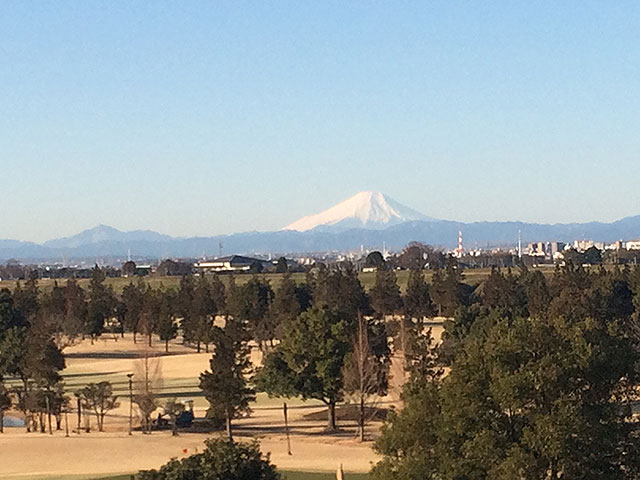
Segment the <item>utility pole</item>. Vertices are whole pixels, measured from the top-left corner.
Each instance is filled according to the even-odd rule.
[[[75,393],[77,400],[77,434],[80,434],[81,428],[82,409],[81,396],[79,392]]]
[[[287,440],[287,445],[288,449],[287,451],[288,455],[292,455],[291,447],[290,436],[288,421],[288,409],[287,404],[285,401],[283,404],[283,411],[285,424],[285,428]]]
[[[48,422],[48,427],[49,435],[53,435],[52,426],[51,412],[50,397],[50,392],[51,391],[47,390],[45,398]]]
[[[129,430],[128,434],[132,436],[132,417],[133,409],[132,411],[133,401],[133,385],[132,378],[134,375],[133,373],[129,373],[128,375],[127,373],[129,388],[129,398],[130,402],[129,415]]]

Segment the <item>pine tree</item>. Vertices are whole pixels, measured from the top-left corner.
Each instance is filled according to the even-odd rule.
[[[104,283],[106,278],[104,272],[96,265],[92,271],[92,276],[89,283],[88,292],[89,302],[88,306],[86,331],[90,336],[93,341],[103,333],[105,326],[105,322],[113,315],[114,297],[113,293]]]
[[[212,332],[213,322],[217,311],[217,307],[214,300],[210,284],[206,276],[201,276],[198,281],[195,288],[192,305],[193,339],[196,343],[198,352],[201,352],[201,344],[204,343],[208,353]]]
[[[173,290],[167,290],[163,289],[158,292],[158,300],[159,304],[158,313],[158,318],[156,327],[156,331],[161,341],[165,342],[165,352],[169,352],[169,342],[177,337],[177,325],[174,316],[173,307],[177,302],[177,293]]]
[[[178,314],[181,318],[180,323],[183,339],[185,343],[191,343],[195,341],[197,336],[196,331],[197,326],[196,321],[196,316],[194,310],[195,284],[192,275],[182,276],[179,286],[177,304],[177,309]]]
[[[144,308],[144,298],[147,288],[146,284],[140,279],[139,279],[136,285],[132,281],[124,287],[122,294],[122,300],[125,309],[124,318],[124,326],[125,330],[132,333],[134,344],[137,340],[137,334],[141,326],[141,322]]]
[[[274,295],[269,282],[253,276],[247,283],[240,288],[238,294],[239,302],[236,314],[244,321],[246,322],[254,340],[255,340],[263,351],[267,351],[267,345],[273,343],[273,340],[276,336],[276,324],[273,316],[270,315],[270,307]]]
[[[326,308],[315,307],[302,313],[285,324],[283,337],[276,349],[265,358],[264,365],[257,376],[256,383],[259,389],[271,395],[288,397],[300,396],[304,399],[313,398],[321,401],[328,406],[327,428],[331,431],[336,429],[336,419],[335,414],[336,404],[343,399],[343,369],[345,359],[351,348],[351,341],[353,330],[351,322],[337,315]]]
[[[373,470],[374,479],[417,479],[464,478],[507,480],[516,478],[526,480],[566,478],[631,480],[638,477],[637,444],[630,410],[624,406],[629,402],[627,380],[635,377],[637,354],[626,336],[586,317],[571,319],[543,316],[534,318],[488,318],[482,328],[473,328],[462,344],[460,354],[456,356],[446,377],[422,378],[418,376],[405,387],[404,398],[407,406],[401,412],[390,416],[376,445],[384,459]]]
[[[422,272],[418,270],[411,270],[409,274],[406,291],[403,298],[405,313],[411,318],[420,319],[434,314],[434,309],[431,298],[429,287]]]
[[[402,311],[403,304],[396,276],[394,270],[383,270],[379,269],[376,273],[375,282],[370,292],[371,306],[378,318],[384,319],[387,316],[398,314]]]
[[[213,336],[214,352],[210,361],[210,371],[203,372],[200,376],[200,387],[210,406],[206,415],[215,418],[224,417],[228,439],[232,441],[232,420],[250,411],[249,403],[255,399],[255,394],[253,389],[249,387],[248,377],[252,370],[249,357],[250,351],[248,344],[249,336],[243,321],[229,317],[224,328],[215,326]]]
[[[296,285],[292,278],[290,273],[285,273],[275,292],[273,300],[270,306],[269,314],[273,321],[275,338],[281,338],[284,325],[289,322],[299,314],[302,310],[299,299]]]

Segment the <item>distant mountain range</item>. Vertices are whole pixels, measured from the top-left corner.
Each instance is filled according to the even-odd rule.
[[[146,230],[140,230],[125,232],[120,231],[112,227],[104,225],[100,225],[92,229],[86,230],[76,235],[48,241],[43,244],[46,247],[54,249],[72,249],[92,244],[111,243],[159,242],[171,241],[172,237],[155,232]]]
[[[576,239],[588,239],[607,242],[640,238],[640,216],[629,217],[612,223],[537,224],[520,222],[483,222],[467,223],[433,219],[402,205],[379,192],[362,192],[321,213],[302,218],[279,231],[271,232],[253,232],[207,237],[177,238],[150,231],[136,231],[124,232],[108,226],[102,225],[69,237],[51,240],[41,244],[11,240],[0,240],[0,260],[15,259],[37,261],[82,258],[86,259],[108,257],[125,259],[129,251],[136,257],[155,258],[195,258],[218,255],[221,242],[224,254],[296,253],[357,250],[362,246],[367,249],[382,249],[384,243],[389,249],[400,249],[411,241],[419,241],[441,247],[453,247],[457,245],[458,231],[463,231],[465,248],[516,245],[519,230],[523,241],[557,241],[570,242]]]

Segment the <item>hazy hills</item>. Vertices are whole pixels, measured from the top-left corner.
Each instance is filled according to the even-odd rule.
[[[463,231],[465,248],[515,245],[520,231],[523,241],[557,241],[570,242],[576,239],[588,239],[607,242],[640,238],[640,216],[630,217],[611,223],[536,224],[519,222],[487,222],[465,223],[434,219],[403,205],[379,192],[365,191],[357,194],[322,212],[304,217],[279,231],[269,232],[251,232],[209,237],[177,238],[147,230],[121,231],[103,224],[73,236],[50,240],[42,244],[0,239],[0,260],[14,259],[29,260],[54,260],[77,258],[89,259],[103,257],[125,258],[129,252],[136,257],[157,258],[185,257],[192,258],[218,255],[222,243],[224,254],[296,253],[356,250],[362,246],[367,249],[382,249],[384,244],[391,249],[399,249],[413,240],[447,248],[457,246],[458,232]]]
[[[236,253],[269,253],[314,252],[336,250],[354,250],[361,247],[381,249],[384,243],[391,249],[399,249],[411,241],[419,241],[445,247],[454,247],[457,242],[458,231],[462,230],[466,248],[502,245],[516,245],[519,230],[524,241],[570,241],[583,238],[611,242],[621,239],[629,240],[640,237],[640,216],[626,218],[612,223],[535,224],[519,222],[487,222],[465,223],[450,221],[410,221],[380,229],[355,228],[335,231],[324,228],[301,232],[289,230],[270,232],[254,232],[208,237],[177,238],[146,231],[123,232],[111,227],[100,226],[71,237],[52,240],[41,244],[0,239],[0,260],[12,259],[38,260],[67,258],[116,257],[125,258],[129,250],[134,256],[158,258],[216,256],[219,251],[219,243],[223,243],[225,254]]]

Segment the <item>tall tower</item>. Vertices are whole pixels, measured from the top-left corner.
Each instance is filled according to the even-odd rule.
[[[463,241],[463,236],[462,231],[459,231],[458,238],[458,246],[455,252],[458,257],[460,257],[462,256],[464,252]]]
[[[521,261],[522,257],[522,241],[521,230],[519,230],[518,233],[518,257]]]

